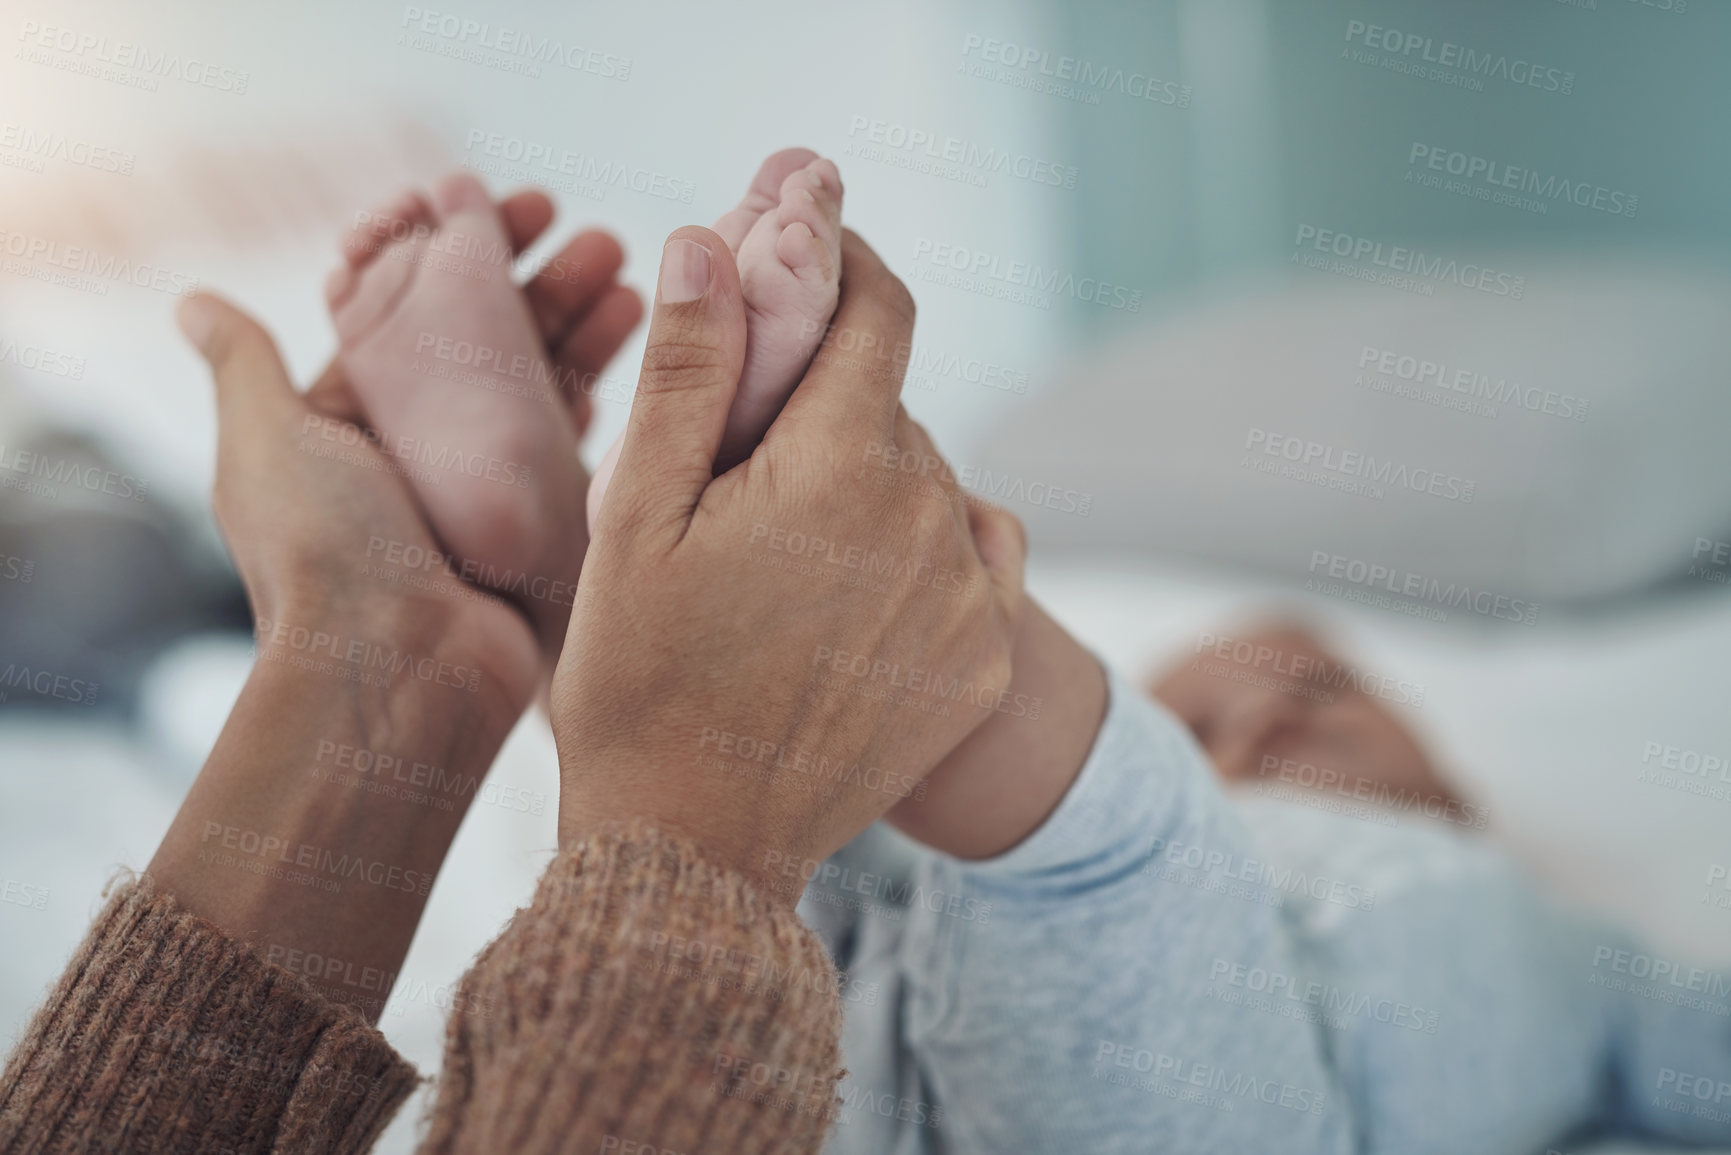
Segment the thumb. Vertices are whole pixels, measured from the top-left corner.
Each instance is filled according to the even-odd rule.
[[[257,321],[220,297],[202,292],[182,301],[175,314],[179,328],[209,364],[216,389],[220,438],[233,437],[235,423],[246,425],[275,411],[279,418],[296,410],[298,397],[271,336]]]
[[[255,580],[262,571],[247,560],[256,560],[257,534],[245,531],[259,519],[247,516],[262,496],[277,490],[285,476],[275,468],[283,427],[305,413],[269,333],[252,318],[218,296],[201,293],[181,301],[175,314],[180,329],[208,363],[215,384],[217,416],[216,482],[212,499],[215,516],[251,596],[260,592]]]
[[[691,226],[674,231],[665,244],[640,378],[622,447],[605,506],[657,524],[663,522],[684,526],[712,478],[715,459],[744,363],[746,326],[737,268],[725,241],[708,229]]]

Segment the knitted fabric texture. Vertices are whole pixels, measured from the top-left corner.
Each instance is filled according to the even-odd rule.
[[[710,866],[692,845],[639,822],[574,843],[552,861],[529,908],[520,910],[465,976],[448,1033],[444,1069],[428,1120],[423,1152],[597,1152],[644,1144],[683,1152],[817,1152],[837,1111],[840,1021],[837,977],[822,944],[791,910],[768,901],[738,875]],[[0,1152],[365,1152],[418,1083],[415,1072],[361,1016],[189,912],[145,878],[125,886],[109,901],[0,1073]]]

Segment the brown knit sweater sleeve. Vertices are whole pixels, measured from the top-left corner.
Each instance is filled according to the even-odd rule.
[[[641,824],[579,842],[554,858],[533,901],[482,954],[455,997],[443,1072],[424,1152],[816,1152],[836,1112],[840,1021],[835,972],[820,942],[791,911],[768,902],[739,877],[708,865],[692,847]],[[272,965],[142,881],[124,887],[107,906],[0,1074],[0,1152],[366,1152],[417,1082],[414,1071],[354,1009],[329,1001],[299,977]]]
[[[484,952],[463,982],[447,1044],[442,1078],[424,1151],[434,1155],[458,1152],[554,1152],[805,1153],[818,1151],[838,1108],[841,1015],[836,973],[821,942],[790,909],[769,902],[736,875],[708,865],[691,845],[639,824],[573,845],[551,863],[532,902]]]
[[[270,964],[210,923],[181,909],[146,878],[124,886],[106,906],[0,1073],[0,1153],[117,1151],[155,1153],[364,1152],[417,1083],[416,1073],[354,1009],[324,1000],[298,976]]]

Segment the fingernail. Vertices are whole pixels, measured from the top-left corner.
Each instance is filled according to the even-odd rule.
[[[708,287],[711,262],[709,252],[705,247],[689,240],[673,239],[665,245],[658,283],[658,295],[663,302],[670,303],[688,302],[702,296]]]
[[[196,295],[182,300],[176,311],[176,320],[182,332],[191,343],[202,352],[206,349],[217,320],[215,308],[206,298]]]

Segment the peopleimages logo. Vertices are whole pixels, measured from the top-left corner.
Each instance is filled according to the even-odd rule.
[[[1591,965],[1595,971],[1603,969],[1617,975],[1670,987],[1678,990],[1722,1000],[1731,999],[1731,978],[1720,972],[1685,964],[1659,956],[1653,956],[1606,945],[1596,945]],[[1589,980],[1595,985],[1611,986],[1609,981],[1592,975]]]
[[[857,115],[851,118],[849,129],[849,154],[896,164],[898,153],[914,160],[952,166],[979,176],[981,185],[990,175],[1006,175],[1040,184],[1071,189],[1076,187],[1079,171],[1075,166],[988,146],[918,127]],[[861,144],[888,150],[880,154],[856,151]],[[941,167],[935,175],[946,175]]]
[[[1101,92],[1114,92],[1127,97],[1179,108],[1189,108],[1193,94],[1191,86],[1145,73],[1108,65],[997,39],[970,34],[963,37],[961,71],[966,74],[1089,104],[1099,104]]]
[[[478,586],[494,594],[506,594],[519,599],[542,601],[554,605],[575,606],[576,586],[570,582],[507,568],[502,569],[490,563],[447,555],[415,543],[405,543],[374,535],[369,538],[362,573],[417,588],[432,588],[419,582],[402,581],[402,575],[418,576],[445,575],[469,586]],[[380,558],[388,569],[377,568]]]
[[[1410,468],[1405,464],[1352,450],[1344,450],[1318,442],[1253,427],[1247,431],[1245,449],[1290,463],[1301,471],[1333,474],[1357,486],[1367,487],[1369,495],[1381,499],[1381,485],[1466,503],[1473,502],[1476,489],[1475,481],[1425,468]],[[1255,458],[1247,456],[1244,462],[1255,464]]]
[[[43,669],[33,669],[29,666],[12,663],[0,670],[0,702],[8,701],[12,691],[23,691],[41,698],[61,701],[74,705],[92,705],[96,703],[99,687],[97,683]]]
[[[837,786],[845,784],[871,791],[885,792],[899,798],[925,798],[925,782],[916,776],[891,772],[878,767],[844,759],[831,760],[828,756],[786,744],[705,725],[700,732],[698,750],[753,764],[784,770]]]
[[[37,910],[45,910],[50,896],[50,891],[46,888],[31,885],[18,880],[5,879],[0,881],[0,901]]]
[[[1038,303],[1040,295],[1061,296],[1121,311],[1139,312],[1144,292],[1091,277],[1077,277],[1073,272],[1044,268],[1032,262],[1007,258],[982,250],[919,238],[914,249],[915,276],[923,280],[944,279],[929,276],[932,271],[959,275],[961,279],[954,282],[957,287],[969,287],[973,284],[1001,286],[1037,295],[1030,303]]]
[[[1520,299],[1524,296],[1525,278],[1482,265],[1358,236],[1305,223],[1298,226],[1291,263],[1323,268],[1314,258],[1306,259],[1303,249],[1360,264],[1368,261],[1372,269],[1353,268],[1329,269],[1367,280],[1378,280],[1377,270],[1385,270],[1385,274],[1405,274],[1422,282],[1445,282],[1498,296]]]
[[[1102,1039],[1099,1043],[1094,1060],[1093,1078],[1148,1091],[1159,1091],[1161,1083],[1210,1091],[1219,1094],[1219,1101],[1204,1097],[1193,1100],[1197,1103],[1231,1110],[1240,1100],[1251,1098],[1267,1104],[1309,1114],[1322,1114],[1328,1104],[1325,1093],[1233,1071],[1215,1064],[1201,1063],[1181,1057]],[[1111,1070],[1112,1066],[1152,1077],[1147,1083],[1132,1081]]]
[[[176,52],[162,51],[130,41],[24,20],[18,38],[25,45],[18,55],[35,63],[125,82],[148,91],[156,91],[158,79],[177,79],[195,86],[244,95],[250,79],[247,72],[208,63]],[[139,75],[127,77],[116,70],[126,70]],[[49,52],[62,54],[57,61]]]
[[[852,545],[759,522],[752,527],[747,544],[839,570],[853,572],[868,578],[894,577],[910,585],[971,597],[978,583],[978,577],[925,560],[902,558],[858,545]]]
[[[1647,741],[1644,746],[1638,780],[1719,801],[1731,801],[1731,758],[1722,753],[1706,752],[1656,741]]]
[[[1607,214],[1635,218],[1639,200],[1634,194],[1552,174],[1545,175],[1534,169],[1442,147],[1413,142],[1409,150],[1409,170],[1405,182],[1413,184],[1415,177],[1431,173],[1443,173],[1477,185],[1485,194],[1484,199],[1502,199],[1513,206],[1547,211],[1550,203],[1560,201]],[[1523,203],[1531,197],[1535,205]]]
[[[51,487],[62,485],[129,500],[144,501],[149,494],[149,483],[141,479],[96,465],[83,464],[74,458],[48,456],[39,451],[12,447],[0,442],[0,475],[14,474],[48,483],[38,488],[43,496],[58,497],[58,490]],[[15,478],[0,476],[0,488],[20,488]]]
[[[533,178],[548,174],[566,177],[601,190],[620,188],[654,198],[689,204],[693,202],[696,188],[694,182],[642,167],[604,159],[557,145],[479,129],[470,129],[467,135],[466,149],[472,156],[467,166],[489,174],[496,167],[471,159],[476,155],[515,166],[519,172]],[[493,175],[516,175],[508,167]]]
[[[937,455],[905,450],[873,440],[865,449],[866,461],[876,461],[885,474],[899,482],[924,485],[934,478],[957,485],[964,501],[982,498],[1005,505],[1022,503],[1086,517],[1091,513],[1092,497],[1090,493],[1039,481],[1029,482],[1019,476],[1000,474],[968,464],[953,467]],[[928,491],[935,496],[945,494],[941,488],[934,485]]]
[[[10,122],[0,122],[0,150],[17,154],[26,160],[31,171],[44,172],[44,162],[50,160],[124,176],[132,175],[136,162],[134,154],[56,132],[38,130],[31,127]]]
[[[846,675],[863,682],[877,682],[886,687],[939,703],[954,702],[992,709],[1010,716],[1038,719],[1043,707],[1043,698],[976,683],[972,680],[919,667],[908,667],[879,658],[836,650],[825,644],[814,648],[813,668]]]
[[[0,229],[0,255],[28,263],[14,266],[9,261],[5,271],[20,275],[48,279],[33,272],[29,265],[39,265],[51,270],[94,278],[93,282],[69,282],[70,287],[106,294],[106,282],[123,283],[176,295],[191,296],[198,288],[198,278],[177,271],[99,252],[81,245],[66,245],[54,239]]]
[[[1247,671],[1263,671],[1304,684],[1348,690],[1415,707],[1422,707],[1426,694],[1425,686],[1389,677],[1345,663],[1303,653],[1294,653],[1259,643],[1204,632],[1199,634],[1194,653],[1204,654]]]
[[[1358,59],[1363,63],[1378,63],[1395,71],[1411,72],[1429,79],[1443,79],[1445,73],[1457,73],[1481,82],[1473,88],[1480,88],[1484,79],[1500,80],[1563,95],[1572,94],[1576,73],[1496,52],[1483,51],[1454,42],[1352,19],[1347,24],[1342,56],[1350,56],[1354,45],[1389,55],[1386,59]],[[1393,67],[1396,62],[1409,64],[1406,68]]]
[[[798,883],[879,900],[896,907],[915,908],[984,925],[990,920],[994,904],[969,895],[927,888],[919,884],[878,873],[857,871],[832,862],[794,856],[777,851],[766,851],[764,868]]]
[[[22,344],[14,340],[0,339],[0,364],[10,363],[48,375],[65,377],[76,380],[83,378],[86,366],[85,358],[33,344]]]
[[[337,879],[359,880],[380,888],[427,896],[434,875],[423,871],[408,870],[396,865],[345,852],[339,855],[328,849],[267,833],[207,819],[200,844],[207,846],[216,838],[217,847],[206,853],[215,854],[217,849],[258,863],[268,862],[309,870],[329,877],[320,881],[335,884],[321,888],[329,890],[340,889]],[[214,857],[207,859],[219,865],[229,865],[226,860]]]
[[[1486,617],[1532,625],[1538,621],[1539,607],[1537,603],[1483,589],[1476,589],[1464,582],[1444,582],[1395,567],[1318,550],[1313,550],[1308,571],[1314,577],[1326,577],[1358,586],[1418,600],[1453,609],[1463,608]],[[1314,583],[1306,581],[1307,590]]]
[[[426,467],[517,488],[527,488],[533,480],[532,466],[464,452],[461,448],[418,440],[404,435],[387,433],[333,418],[310,414],[303,417],[302,438],[314,433],[324,440],[356,448],[364,442],[388,457]]]
[[[1391,812],[1387,817],[1394,818],[1401,813],[1419,813],[1430,818],[1482,830],[1489,824],[1486,809],[1436,793],[1420,792],[1333,768],[1266,753],[1261,760],[1258,776],[1296,786],[1326,802],[1330,794],[1341,800],[1367,803]],[[1269,794],[1260,781],[1253,793]],[[1341,812],[1321,805],[1315,807]]]
[[[1318,1021],[1331,1026],[1345,1025],[1339,1021],[1346,1017],[1359,1017],[1417,1032],[1436,1034],[1440,1019],[1439,1012],[1402,1001],[1378,997],[1263,967],[1238,963],[1217,957],[1211,962],[1209,977],[1211,983],[1266,997],[1266,1006],[1259,1000],[1229,999],[1221,1000],[1279,1013],[1289,1010],[1274,1000],[1283,1000],[1315,1012]]]
[[[464,51],[441,51],[437,54],[469,59],[465,52],[493,52],[506,61],[532,69],[535,65],[552,64],[605,79],[629,80],[633,59],[566,43],[554,37],[533,35],[525,30],[407,5],[400,25],[406,32],[445,42],[448,49],[460,49]],[[530,75],[539,76],[536,68]]]
[[[1360,370],[1370,369],[1377,374],[1495,404],[1509,406],[1569,420],[1584,421],[1590,408],[1590,400],[1573,395],[1522,384],[1505,377],[1494,378],[1482,372],[1367,344],[1362,347],[1358,363]]]
[[[382,672],[366,684],[388,686],[391,676],[405,674],[429,683],[476,692],[480,689],[481,670],[373,643],[364,639],[345,637],[260,617],[256,625],[257,648],[264,660],[281,661],[322,672],[337,672],[353,680],[362,680],[361,675],[376,670]]]
[[[1291,867],[1277,867],[1268,861],[1242,856],[1235,851],[1206,848],[1198,843],[1188,843],[1156,836],[1149,839],[1143,874],[1204,889],[1223,889],[1219,886],[1197,885],[1204,882],[1248,884],[1246,888],[1224,892],[1268,906],[1283,906],[1285,896],[1306,896],[1318,902],[1329,902],[1350,909],[1369,911],[1375,908],[1377,890]]]

